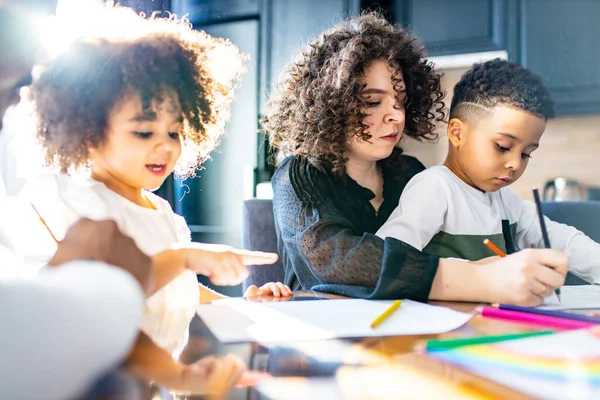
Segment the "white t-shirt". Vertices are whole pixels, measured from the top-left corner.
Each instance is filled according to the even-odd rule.
[[[56,245],[38,219],[30,204],[12,196],[0,196],[0,261],[0,281],[17,277],[26,278],[35,276],[43,265],[45,265],[56,249]]]
[[[466,184],[445,166],[439,165],[429,168],[413,177],[402,193],[398,207],[393,211],[388,220],[375,234],[381,238],[394,237],[420,250],[445,257],[452,257],[473,260],[496,255],[483,244],[483,240],[487,238],[506,252],[505,231],[510,232],[516,248],[544,248],[543,241],[535,204],[530,201],[521,200],[509,186],[494,192],[482,192]],[[589,282],[600,283],[600,245],[573,227],[555,222],[544,216],[552,248],[565,252],[570,258],[570,271]],[[502,220],[508,221],[509,229],[503,229]]]
[[[101,376],[117,366],[128,354],[137,335],[144,304],[144,294],[138,282],[128,273],[121,269],[98,262],[86,261],[75,261],[59,267],[43,269],[35,278],[0,281],[0,393],[1,399],[67,399],[79,396]]]
[[[149,192],[144,193],[156,209],[144,208],[119,195],[101,183],[90,178],[76,178],[61,174],[45,174],[32,182],[23,189],[22,196],[33,204],[57,239],[61,240],[70,226],[82,217],[86,217],[95,220],[111,219],[115,221],[123,233],[131,237],[143,252],[151,256],[168,249],[174,244],[191,242],[191,234],[183,217],[174,213],[167,201]],[[147,299],[147,310],[151,313],[196,305],[199,301],[199,286],[195,272],[186,270],[171,282]]]

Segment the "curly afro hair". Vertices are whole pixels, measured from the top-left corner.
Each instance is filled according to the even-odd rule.
[[[372,137],[366,132],[368,128],[363,122],[365,118],[366,101],[359,95],[364,86],[361,81],[364,71],[374,60],[385,60],[392,70],[392,83],[397,93],[398,107],[405,108],[406,118],[404,134],[419,140],[423,138],[433,140],[438,137],[434,131],[437,121],[444,121],[444,95],[440,87],[440,76],[424,58],[424,49],[413,34],[405,29],[391,24],[377,13],[369,12],[358,17],[342,22],[322,34],[307,47],[296,61],[289,66],[267,106],[267,113],[262,122],[264,130],[268,133],[271,145],[286,155],[297,155],[305,157],[315,166],[321,169],[331,170],[341,174],[345,172],[347,133],[353,132],[363,140],[368,140]],[[402,72],[406,86],[406,99],[400,91],[399,76]]]
[[[550,118],[554,116],[554,103],[550,93],[539,76],[517,63],[497,58],[486,62],[474,64],[472,68],[462,75],[460,80],[455,87],[450,109],[450,118],[460,118],[469,121],[476,121],[486,110],[498,105],[502,105],[523,110],[540,117]]]
[[[183,177],[193,176],[196,168],[210,156],[210,152],[218,145],[227,121],[234,86],[243,68],[243,59],[236,47],[226,40],[214,38],[201,31],[194,31],[189,23],[173,18],[145,17],[125,8],[111,8],[93,18],[105,18],[104,23],[95,25],[105,28],[99,32],[91,32],[76,41],[49,63],[31,89],[36,113],[36,135],[44,148],[46,162],[66,172],[89,167],[89,149],[101,146],[105,140],[109,113],[126,94],[135,93],[140,95],[144,112],[149,111],[153,100],[160,104],[169,93],[175,93],[180,103],[183,123],[180,135],[182,139],[183,151],[174,171]]]

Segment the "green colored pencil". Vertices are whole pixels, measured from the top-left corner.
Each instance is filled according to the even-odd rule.
[[[471,345],[485,344],[504,341],[536,336],[546,335],[554,333],[554,331],[539,331],[533,332],[491,336],[485,336],[466,338],[439,340],[430,340],[425,343],[424,350],[432,352],[433,351],[441,351],[450,350],[459,347]]]

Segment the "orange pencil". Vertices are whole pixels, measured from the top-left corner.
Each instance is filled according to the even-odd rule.
[[[506,254],[499,248],[493,243],[488,239],[486,239],[488,238],[484,239],[483,243],[489,248],[496,254],[500,257],[506,257]]]
[[[51,236],[52,238],[56,243],[57,244],[59,244],[59,242],[48,226],[45,221],[42,217],[41,215],[33,204],[34,203],[30,203],[33,209],[37,215],[41,222],[45,227]]]

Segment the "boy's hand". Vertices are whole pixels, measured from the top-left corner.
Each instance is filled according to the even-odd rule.
[[[272,264],[277,261],[278,255],[274,253],[269,253],[240,250],[227,246],[219,245],[189,244],[184,248],[180,249],[184,254],[184,263],[185,267],[194,271],[195,273],[207,276],[214,285],[235,285],[243,281],[249,274],[247,265],[263,265]]]
[[[248,287],[244,295],[246,298],[263,296],[264,295],[271,295],[277,298],[282,297],[291,297],[292,293],[291,289],[286,285],[280,282],[269,282],[260,287],[260,288],[255,285],[252,285]]]
[[[100,261],[123,269],[131,274],[140,284],[144,291],[148,292],[152,285],[154,276],[151,259],[139,250],[131,238],[122,234],[114,221],[107,220],[103,221],[93,221],[84,217],[73,225],[67,232],[64,239],[58,245],[57,250],[48,264],[50,266],[57,266],[75,260],[89,260]]]
[[[501,258],[498,256],[491,256],[478,260],[469,262],[480,265],[484,265],[489,264],[493,262],[497,261]]]
[[[563,285],[568,271],[569,259],[565,254],[556,250],[546,249],[526,249],[488,264],[479,269],[481,276],[481,281],[491,292],[490,297],[498,300],[499,302],[526,306],[536,306],[542,303],[545,297],[551,295],[553,291]]]

